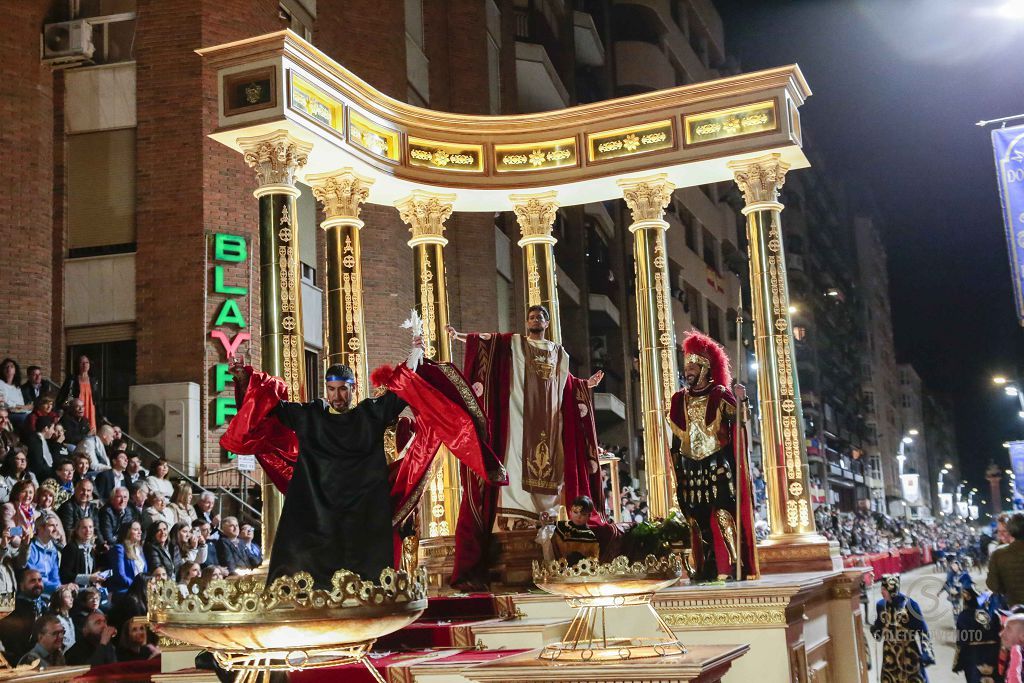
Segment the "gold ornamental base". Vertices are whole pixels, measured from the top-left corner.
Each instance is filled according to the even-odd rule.
[[[659,559],[650,555],[642,562],[631,563],[622,555],[606,565],[591,559],[585,559],[572,566],[562,560],[542,565],[534,561],[533,574],[536,585],[546,592],[563,597],[568,605],[577,610],[563,640],[546,646],[539,652],[538,658],[552,661],[575,662],[611,661],[686,655],[686,649],[651,604],[655,593],[674,584],[681,578],[683,562],[678,554]],[[649,613],[662,637],[646,638],[608,638],[606,609],[642,605]]]
[[[385,682],[366,657],[378,638],[409,625],[423,614],[427,604],[426,575],[421,569],[413,577],[403,571],[383,570],[379,584],[361,579],[353,573],[341,569],[333,575],[330,589],[315,588],[308,572],[279,578],[265,586],[262,575],[211,581],[205,585],[194,581],[184,595],[172,580],[151,584],[149,598],[149,621],[159,635],[212,652],[216,663],[225,670],[238,672],[237,683],[254,683],[261,678],[268,682],[272,672],[312,669],[361,662],[379,683]]]
[[[685,654],[687,650],[656,611],[651,604],[654,593],[636,595],[607,597],[567,598],[567,603],[578,610],[567,631],[565,640],[545,646],[538,657],[542,659],[573,662],[606,661],[660,657]],[[665,638],[607,638],[607,620],[606,609],[642,605],[648,609]]]

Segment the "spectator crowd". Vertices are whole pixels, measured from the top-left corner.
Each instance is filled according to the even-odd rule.
[[[174,578],[185,594],[207,581],[256,567],[263,561],[254,526],[214,512],[217,500],[211,491],[194,496],[191,481],[171,479],[169,463],[157,458],[147,470],[118,427],[105,422],[97,410],[100,386],[91,378],[89,358],[79,357],[78,370],[59,387],[43,378],[39,367],[29,366],[24,384],[18,364],[10,358],[0,361],[0,594],[15,594],[14,612],[0,622],[0,645],[9,664],[38,660],[43,667],[67,664],[103,664],[149,658],[160,654],[145,624],[149,581]]]
[[[969,556],[979,562],[987,552],[981,532],[961,518],[923,519],[903,519],[869,511],[843,512],[824,505],[815,509],[815,520],[818,530],[827,538],[838,542],[843,556],[879,553],[904,548],[930,548],[937,559],[946,554]]]

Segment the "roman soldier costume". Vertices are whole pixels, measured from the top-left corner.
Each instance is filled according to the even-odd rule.
[[[691,331],[682,343],[686,363],[699,365],[700,373],[696,383],[675,393],[671,400],[669,419],[673,435],[671,448],[677,481],[676,497],[679,508],[690,523],[694,579],[704,581],[736,577],[736,562],[740,562],[740,576],[755,579],[758,573],[754,550],[752,486],[743,430],[737,428],[737,401],[730,388],[731,380],[728,357],[723,347],[708,336]]]

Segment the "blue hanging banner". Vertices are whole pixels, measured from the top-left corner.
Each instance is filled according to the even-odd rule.
[[[1022,509],[1024,506],[1024,441],[1011,441],[1009,445],[1010,464],[1014,477],[1011,481],[1011,496],[1013,500],[1013,509]]]
[[[999,187],[1009,254],[1016,310],[1019,323],[1024,327],[1024,126],[994,129],[992,136]]]

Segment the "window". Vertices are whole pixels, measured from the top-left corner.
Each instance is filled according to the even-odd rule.
[[[303,38],[308,41],[312,41],[312,28],[315,20],[315,16],[309,12],[303,4],[302,0],[282,0],[279,4],[279,16],[285,26]]]
[[[498,329],[506,330],[513,329],[512,313],[513,307],[513,295],[512,284],[513,280],[512,263],[511,241],[497,225],[495,225],[496,268]]]
[[[296,210],[299,227],[299,255],[302,266],[301,275],[313,285],[317,286],[316,278],[317,252],[316,242],[319,229],[318,224],[318,205],[312,193],[312,188],[302,183],[296,184],[302,193],[296,200]]]
[[[71,135],[67,136],[68,178],[68,240],[70,257],[134,251],[136,238],[135,225],[135,127]]]
[[[129,423],[128,414],[129,387],[136,383],[136,341],[131,339],[115,341],[102,341],[79,343],[73,343],[67,347],[66,368],[70,374],[77,365],[77,359],[83,354],[89,357],[91,363],[90,372],[93,377],[99,380],[99,397],[93,397],[100,415],[104,417],[114,424],[120,425],[126,428]]]
[[[497,114],[501,112],[501,97],[500,90],[501,86],[500,69],[501,27],[501,13],[493,0],[487,0],[486,5],[487,24],[488,78],[490,113]]]
[[[409,102],[424,107],[429,100],[429,62],[425,53],[425,40],[423,18],[423,0],[405,0],[406,56],[407,63],[406,67],[409,90]]]
[[[702,254],[704,262],[717,273],[719,271],[717,255],[717,241],[706,228],[702,228],[703,243]]]
[[[721,309],[709,301],[707,305],[708,321],[708,333],[711,337],[720,342],[723,340],[723,336],[721,327],[722,321],[722,316]]]
[[[320,366],[319,354],[315,350],[306,348],[304,353],[307,394],[307,400],[311,401],[321,398],[322,394],[321,389],[321,379],[323,375]]]

